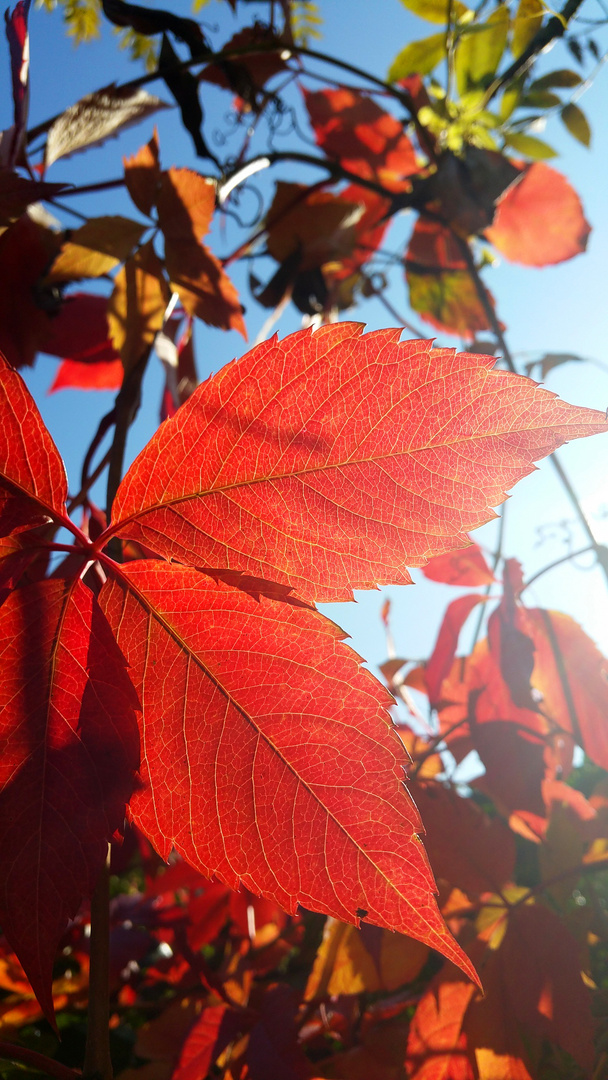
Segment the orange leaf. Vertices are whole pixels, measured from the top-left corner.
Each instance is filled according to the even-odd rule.
[[[493,223],[486,231],[487,238],[509,261],[532,266],[552,265],[569,259],[585,251],[591,227],[586,221],[579,196],[563,175],[543,162],[535,162],[526,169],[523,179],[507,191],[498,203]]]
[[[48,393],[54,393],[62,389],[109,390],[118,390],[122,384],[124,372],[122,361],[118,359],[109,361],[88,363],[67,359],[62,362],[57,371],[53,382],[49,389]]]
[[[350,599],[354,588],[411,581],[407,569],[466,540],[466,531],[493,516],[488,506],[503,500],[506,491],[532,470],[532,462],[567,439],[606,429],[605,414],[569,406],[524,378],[492,369],[492,359],[434,349],[421,340],[399,344],[399,331],[378,331],[364,336],[360,325],[345,323],[294,334],[281,343],[274,339],[259,346],[198,388],[169,424],[161,427],[126,475],[115,500],[113,531],[147,545],[164,556],[200,565],[229,567],[289,585],[308,597],[324,601]],[[180,468],[165,466],[175,459]]]
[[[323,935],[305,991],[305,1000],[322,999],[329,995],[358,994],[363,992],[392,991],[416,978],[427,961],[429,954],[427,946],[413,939],[376,927],[364,925],[359,929],[328,917]]]
[[[215,182],[191,170],[181,168],[163,173],[157,202],[159,222],[165,238],[165,262],[172,286],[178,294],[187,312],[220,329],[236,329],[247,338],[237,291],[215,256],[201,242],[201,237],[208,232],[215,207]]]
[[[376,179],[389,190],[401,191],[410,187],[405,178],[418,170],[414,148],[397,119],[385,111],[370,97],[355,90],[340,88],[312,92],[304,91],[304,97],[317,143],[329,157],[340,161],[343,167],[365,179]]]
[[[169,298],[169,291],[162,270],[162,265],[154,250],[151,239],[129,260],[116,276],[113,290],[108,305],[108,323],[112,342],[120,354],[125,371],[130,371],[152,345],[157,332],[161,329]]]
[[[123,160],[126,187],[136,207],[144,214],[149,216],[155,204],[161,177],[159,161],[159,149],[158,134],[155,127],[152,138],[134,155]]]

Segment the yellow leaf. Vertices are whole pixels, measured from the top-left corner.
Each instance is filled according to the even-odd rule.
[[[126,373],[133,367],[152,344],[156,333],[161,329],[170,294],[162,269],[162,265],[155,252],[151,240],[135,256],[128,260],[116,276],[114,289],[108,305],[108,320],[110,336],[122,359]]]
[[[429,951],[427,946],[404,935],[367,925],[361,930],[332,918],[327,918],[324,933],[305,992],[305,1000],[320,999],[328,995],[357,994],[362,992],[393,991],[403,984],[410,982],[417,976],[428,959]]]
[[[54,262],[49,275],[50,281],[71,281],[83,278],[95,278],[107,273],[120,263],[126,260],[139,241],[145,229],[143,224],[118,216],[104,216],[92,219],[72,234],[70,240],[65,243]]]

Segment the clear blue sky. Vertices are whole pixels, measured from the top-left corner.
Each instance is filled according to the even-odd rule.
[[[593,128],[592,150],[582,148],[552,119],[543,135],[563,155],[554,164],[570,178],[582,198],[593,229],[587,254],[557,267],[537,271],[501,263],[486,274],[513,352],[530,359],[545,352],[571,352],[607,363],[606,293],[608,126],[605,121],[608,72],[603,70],[582,101]],[[111,30],[105,26],[102,39],[75,49],[64,33],[60,13],[35,9],[31,16],[31,124],[35,124],[75,102],[80,96],[110,82],[132,78],[139,70],[118,50]],[[357,595],[357,604],[333,605],[326,611],[352,635],[352,645],[373,664],[385,659],[385,645],[378,615],[385,594],[393,599],[393,629],[399,656],[422,657],[430,652],[443,608],[458,592],[425,581],[420,585]],[[409,15],[398,0],[326,0],[319,5],[325,18],[321,48],[384,77],[392,58],[406,42],[433,32],[433,26]],[[526,576],[566,552],[564,522],[573,516],[550,467],[546,466],[519,485],[507,508],[505,552],[523,559]],[[111,408],[111,394],[67,391],[46,397],[57,363],[40,357],[35,370],[25,376],[67,463],[74,491],[84,450],[101,416]],[[527,596],[527,601],[570,612],[608,652],[607,594],[599,571],[581,573],[569,567],[548,573]],[[561,455],[600,537],[608,543],[608,436],[602,436],[567,447]],[[121,175],[121,155],[134,152],[151,135],[153,119],[98,148],[51,167],[48,179],[83,184]],[[549,375],[547,386],[568,400],[602,409],[608,405],[608,375],[596,366],[568,365]],[[198,326],[197,355],[201,378],[246,350],[239,335]],[[185,165],[205,171],[204,163],[197,162],[174,110],[157,116],[163,165]],[[160,363],[154,362],[147,378],[143,408],[131,434],[127,455],[132,459],[156,428],[161,387]],[[226,3],[210,3],[199,14],[214,45],[220,48],[239,26]],[[125,195],[120,192],[82,198],[77,205],[87,214],[134,212]],[[247,294],[247,265],[230,269],[246,306],[249,337],[253,341],[267,314]],[[211,89],[206,104],[208,138],[224,127],[232,95]],[[393,323],[378,301],[368,301],[349,316],[375,329]],[[210,245],[219,256],[228,253],[243,237],[228,220],[215,228]],[[11,107],[7,53],[4,49],[1,126],[10,124]],[[294,167],[285,165],[259,184],[264,193],[275,178],[314,180],[319,176],[310,170],[298,176]],[[396,271],[389,297],[397,310],[408,316],[405,283]],[[281,335],[299,328],[299,313],[291,306],[277,326]],[[543,69],[571,65],[559,47],[543,61]],[[391,235],[390,247],[411,228],[411,218],[404,215]],[[490,525],[478,534],[481,542],[492,545],[496,526]],[[166,6],[187,15],[188,4],[182,0]],[[573,548],[583,546],[581,533],[572,525]],[[156,83],[150,88],[169,101],[166,89]],[[538,543],[541,526],[549,537]],[[316,64],[317,72],[333,72]]]

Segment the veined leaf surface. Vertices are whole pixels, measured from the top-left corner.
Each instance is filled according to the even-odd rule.
[[[342,323],[265,342],[200,386],[172,420],[162,426],[128,471],[115,498],[113,532],[138,541],[165,557],[200,566],[226,567],[287,584],[307,598],[325,602],[352,599],[352,589],[411,581],[407,568],[467,542],[466,532],[494,517],[491,507],[503,501],[508,490],[533,469],[533,462],[556,449],[563,441],[607,429],[604,413],[568,405],[525,378],[491,368],[494,359],[432,348],[429,341],[400,342],[398,329],[362,334],[361,325]]]

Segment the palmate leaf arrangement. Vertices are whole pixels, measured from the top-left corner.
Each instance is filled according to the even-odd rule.
[[[435,901],[433,876],[423,848],[421,821],[404,781],[408,758],[387,713],[393,699],[345,643],[342,631],[315,609],[314,602],[351,599],[353,589],[410,581],[407,568],[468,542],[465,531],[484,523],[515,483],[563,442],[608,429],[603,413],[568,405],[524,377],[492,369],[493,359],[399,340],[399,330],[362,333],[361,325],[343,322],[261,344],[205,382],[157,432],[127,472],[116,494],[109,527],[94,540],[83,534],[66,512],[67,482],[60,455],[19,374],[3,361],[0,436],[2,542],[0,629],[0,696],[3,737],[0,852],[0,921],[48,1017],[52,1018],[51,972],[58,940],[103,867],[108,841],[121,830],[125,809],[165,859],[173,849],[204,873],[270,898],[291,913],[300,905],[355,924],[361,919],[411,935],[441,951],[475,979],[474,967],[445,926]],[[68,554],[64,568],[48,578],[19,585],[20,577],[42,547]],[[153,557],[119,563],[107,553],[116,540],[138,542]],[[47,539],[59,527],[71,533],[69,544]]]

